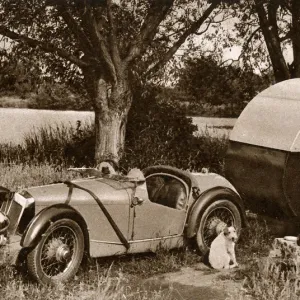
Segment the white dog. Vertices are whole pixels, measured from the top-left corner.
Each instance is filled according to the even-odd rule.
[[[226,269],[233,268],[238,266],[235,255],[235,243],[238,237],[235,228],[232,226],[228,227],[225,227],[223,231],[214,239],[211,245],[209,255],[209,262],[213,269]],[[229,263],[232,262],[232,264]]]

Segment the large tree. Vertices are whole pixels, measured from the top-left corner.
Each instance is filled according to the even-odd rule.
[[[148,1],[142,0],[0,0],[0,34],[14,41],[19,54],[33,55],[42,61],[44,72],[53,76],[58,80],[62,79],[74,82],[75,75],[81,76],[84,83],[84,89],[92,101],[95,113],[96,148],[95,155],[96,162],[109,158],[117,161],[124,146],[125,132],[128,112],[132,103],[132,90],[130,85],[131,79],[143,75],[145,79],[162,69],[172,58],[177,51],[185,43],[194,34],[200,34],[206,30],[216,17],[219,23],[221,19],[220,14],[226,4],[222,4],[222,0],[154,0]]]
[[[246,62],[252,61],[256,68],[261,68],[265,63],[265,67],[271,66],[273,70],[275,81],[279,82],[287,79],[300,77],[300,0],[240,0],[239,13],[240,20],[236,25],[243,40],[243,49],[242,56],[244,56]]]

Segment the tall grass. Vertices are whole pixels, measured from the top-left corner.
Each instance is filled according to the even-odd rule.
[[[65,168],[57,167],[48,163],[40,164],[36,165],[32,164],[10,164],[0,163],[0,185],[8,188],[12,190],[19,190],[23,189],[27,187],[48,184],[55,182],[72,179],[78,177],[78,173],[68,171]]]
[[[233,292],[229,300],[247,300],[252,299],[267,300],[271,299],[278,300],[293,300],[300,299],[299,273],[297,274],[295,269],[286,267],[287,265],[280,259],[273,259],[268,256],[274,240],[275,236],[271,231],[267,223],[262,219],[251,219],[247,228],[242,231],[241,238],[237,246],[237,258],[241,266],[236,272],[230,275],[232,280],[243,280],[242,288]]]
[[[80,143],[83,145],[86,139],[93,130],[93,126],[87,123],[82,124],[79,120],[76,127],[61,125],[41,127],[32,131],[24,136],[24,142],[22,145],[2,144],[0,146],[0,162],[10,164],[10,163],[27,165],[25,164],[32,164],[36,165],[45,163],[54,165],[58,167],[65,167],[69,165],[74,165],[76,159],[78,160],[79,153],[86,151],[83,155],[91,159],[94,153],[94,149],[80,149]]]
[[[169,291],[161,289],[151,290],[141,287],[133,286],[129,279],[120,272],[117,276],[113,277],[109,275],[104,276],[100,273],[95,281],[84,281],[86,282],[75,280],[67,284],[59,284],[54,287],[46,286],[42,286],[28,282],[24,282],[21,278],[15,276],[11,277],[9,282],[0,286],[0,295],[2,299],[10,300],[21,299],[46,300],[55,300],[59,299],[70,300],[92,299],[105,300],[119,300],[123,299],[134,300],[146,300],[144,299],[155,300],[172,299]]]
[[[0,297],[3,299],[26,299],[41,300],[68,299],[90,299],[117,300],[121,299],[140,300],[169,300],[173,299],[170,289],[170,285],[161,285],[159,281],[155,286],[148,284],[147,278],[155,275],[179,270],[183,266],[190,266],[200,261],[200,257],[196,254],[187,250],[180,249],[175,251],[168,252],[164,251],[160,251],[156,254],[147,254],[133,255],[104,259],[90,259],[79,271],[75,278],[71,281],[67,283],[54,286],[42,286],[35,283],[23,274],[17,273],[6,262],[0,262]]]
[[[231,295],[230,299],[235,300],[237,299],[242,300],[256,299],[263,300],[295,300],[300,298],[299,274],[293,270],[287,271],[283,271],[280,264],[272,262],[269,258],[256,264],[256,271],[247,274],[244,278],[243,288]]]
[[[143,133],[138,133],[127,142],[120,164],[124,171],[134,167],[137,167],[142,169],[150,165],[165,164],[184,169],[199,171],[204,167],[208,168],[212,171],[222,173],[222,163],[227,147],[227,140],[226,136],[218,138],[212,137],[206,131],[202,135],[194,136],[188,133],[186,139],[183,133],[176,137],[166,138],[165,142],[161,141],[162,137],[154,131],[150,132],[146,131]],[[0,163],[30,165],[46,164],[55,165],[56,167],[79,166],[90,166],[94,165],[94,130],[93,125],[78,123],[77,127],[60,126],[50,127],[42,127],[37,130],[32,132],[24,137],[24,144],[16,146],[8,144],[4,144],[0,145]]]

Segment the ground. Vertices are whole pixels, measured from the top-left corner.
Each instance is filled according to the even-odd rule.
[[[238,269],[224,270],[220,271],[214,270],[202,263],[198,263],[193,267],[186,267],[177,272],[167,273],[144,280],[143,284],[143,288],[151,290],[163,290],[167,297],[171,299],[182,300],[182,299],[189,300],[195,300],[199,299],[204,300],[216,300],[235,299],[234,295],[237,295],[238,291],[242,288],[242,284],[243,280],[234,280],[233,278]]]

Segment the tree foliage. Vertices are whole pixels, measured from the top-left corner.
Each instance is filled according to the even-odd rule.
[[[36,89],[34,94],[31,94],[31,98],[28,105],[28,108],[37,109],[63,110],[82,110],[86,111],[88,110],[92,110],[92,105],[88,98],[83,97],[76,91],[69,87],[68,85],[60,83],[54,83],[51,81],[46,80],[39,85],[38,89]]]
[[[200,107],[201,105],[208,104],[214,106],[223,104],[231,107],[235,106],[235,110],[229,116],[235,116],[239,114],[246,104],[249,101],[259,92],[268,86],[268,78],[261,77],[250,70],[245,70],[238,66],[233,64],[230,65],[222,64],[216,60],[213,56],[205,56],[201,57],[190,57],[186,59],[177,84],[174,90],[178,90],[183,100],[196,104]]]
[[[29,60],[25,57],[19,57],[11,52],[6,51],[4,48],[0,53],[0,93],[11,93],[25,98],[28,94],[37,90],[37,88],[42,81],[41,76],[41,71],[38,65],[34,61]]]
[[[2,0],[0,6],[2,13],[0,17],[0,33],[16,42],[13,49],[14,55],[35,57],[45,67],[45,71],[50,73],[58,80],[62,79],[71,81],[83,72],[77,73],[79,69],[92,66],[100,68],[104,77],[113,77],[117,76],[118,63],[132,63],[133,73],[139,76],[152,74],[166,64],[184,42],[189,41],[186,47],[192,47],[192,34],[202,35],[213,23],[218,24],[229,2],[235,4],[236,0],[227,1],[217,0],[192,1],[186,0],[141,1],[127,0],[115,1],[97,0],[91,1],[77,0],[46,0],[42,1],[32,0]],[[197,32],[203,27],[203,31]]]

